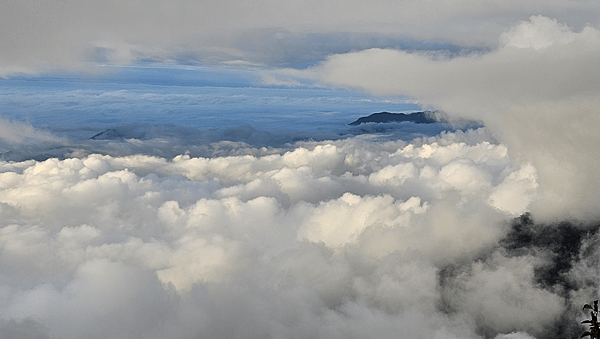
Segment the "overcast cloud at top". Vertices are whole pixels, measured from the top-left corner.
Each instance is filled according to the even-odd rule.
[[[104,60],[115,63],[125,63],[146,58],[161,60],[193,59],[208,62],[229,62],[267,64],[292,64],[296,61],[311,61],[328,53],[336,53],[372,47],[391,47],[401,44],[393,39],[451,43],[466,47],[497,47],[498,36],[521,20],[526,20],[532,15],[542,15],[554,18],[578,30],[589,24],[598,25],[598,5],[593,1],[547,1],[541,2],[503,1],[312,1],[206,1],[200,2],[188,0],[166,1],[50,1],[41,2],[9,1],[2,4],[0,28],[3,33],[0,39],[0,74],[42,71],[55,68],[86,68],[88,60]]]
[[[600,117],[600,6],[594,1],[214,1],[5,1],[0,4],[0,261],[0,338],[491,338],[495,339],[580,338],[581,306],[598,298],[599,265]],[[358,117],[379,111],[414,111],[434,109],[457,124],[438,123],[426,125],[407,123],[346,125]]]

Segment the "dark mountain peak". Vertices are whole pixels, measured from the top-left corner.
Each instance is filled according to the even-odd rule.
[[[427,124],[431,123],[446,122],[436,119],[435,112],[427,111],[422,112],[406,113],[394,113],[386,112],[374,113],[366,117],[362,117],[351,123],[348,125],[355,126],[360,125],[360,124],[373,122],[374,123],[406,122],[410,122],[420,124]]]

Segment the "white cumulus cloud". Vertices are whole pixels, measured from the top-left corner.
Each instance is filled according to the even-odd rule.
[[[476,130],[414,140],[381,142],[357,137],[345,140],[301,143],[281,153],[203,158],[184,155],[169,159],[150,155],[112,156],[96,154],[75,158],[0,162],[0,273],[0,332],[51,338],[79,337],[110,338],[143,336],[150,338],[227,337],[244,338],[249,336],[339,338],[394,337],[401,332],[407,337],[481,338],[481,334],[540,333],[562,312],[563,297],[536,286],[533,272],[545,259],[531,256],[508,257],[496,246],[506,234],[508,218],[526,209],[530,199],[511,200],[508,191],[535,192],[536,171],[513,162],[505,148]],[[459,263],[462,268],[449,278],[439,272]],[[441,312],[441,304],[452,308],[453,312]],[[535,311],[540,304],[546,311],[542,316]]]

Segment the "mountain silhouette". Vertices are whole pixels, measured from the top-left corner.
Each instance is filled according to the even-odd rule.
[[[386,112],[374,113],[366,117],[362,117],[351,123],[348,125],[355,126],[365,123],[379,123],[402,122],[410,122],[420,124],[425,124],[443,122],[447,121],[442,121],[435,119],[434,112],[428,111],[422,111],[424,112],[404,113],[394,113]]]

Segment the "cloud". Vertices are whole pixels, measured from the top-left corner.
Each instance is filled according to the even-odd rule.
[[[478,263],[473,264],[469,271],[460,275],[453,282],[452,294],[447,296],[450,304],[457,303],[461,306],[453,305],[464,310],[485,324],[483,331],[488,331],[492,333],[508,333],[519,330],[539,337],[545,328],[539,324],[547,324],[557,321],[563,307],[563,299],[549,291],[537,288],[533,282],[533,272],[537,259],[527,257],[507,258],[497,255],[484,264]]]
[[[373,49],[331,56],[322,64],[298,73],[333,85],[360,88],[379,95],[401,94],[413,96],[423,105],[442,110],[452,115],[481,120],[502,143],[506,144],[513,159],[531,163],[536,169],[541,190],[541,198],[530,207],[541,218],[559,218],[566,215],[576,218],[597,218],[598,188],[598,162],[595,151],[600,144],[595,131],[600,124],[598,112],[600,89],[596,80],[600,71],[595,62],[600,55],[600,31],[590,25],[576,31],[554,19],[535,15],[527,21],[522,22],[501,35],[499,47],[489,52],[453,57],[433,53],[411,53],[388,49]]]
[[[486,128],[441,133],[440,125],[417,128],[406,124],[339,128],[344,137],[327,132],[312,140],[291,133],[266,131],[247,125],[209,131],[157,123],[116,124],[95,140],[64,140],[24,124],[2,121],[4,156],[0,164],[0,336],[26,338],[121,338],[309,337],[320,338],[410,338],[556,338],[578,332],[578,305],[597,297],[597,226],[575,225],[580,243],[559,246],[573,239],[559,227],[551,244],[525,240],[548,231],[536,223],[556,218],[597,219],[597,75],[598,46],[597,5],[586,1],[552,1],[539,5],[508,1],[489,3],[373,2],[201,3],[150,1],[143,6],[126,1],[97,3],[49,1],[30,8],[28,3],[4,3],[0,13],[2,73],[43,71],[57,67],[86,68],[86,61],[126,63],[137,58],[172,60],[181,52],[206,60],[294,64],[289,51],[302,51],[295,42],[276,58],[265,60],[271,41],[282,40],[271,49],[286,46],[285,39],[301,41],[308,54],[298,58],[303,65],[332,51],[314,41],[366,30],[418,39],[440,39],[490,48],[450,54],[415,48],[402,51],[382,48],[346,53],[349,46],[380,47],[398,40],[341,43],[324,63],[304,71],[284,70],[285,80],[316,79],[328,84],[361,88],[379,94],[406,94],[450,114],[482,120]],[[138,109],[183,100],[223,103],[218,96],[151,95],[122,91],[97,94],[83,91],[66,94],[84,96],[85,106],[148,100]],[[515,20],[529,17],[530,12],[540,12],[560,19],[537,16],[514,26]],[[43,97],[19,97],[22,102],[53,104]],[[511,219],[530,209],[538,219]],[[557,284],[542,279],[555,271]],[[295,98],[281,98],[290,107]],[[513,238],[526,243],[519,246],[510,242]]]
[[[257,0],[251,4],[236,0],[222,1],[218,3],[199,3],[189,0],[168,1],[154,0],[141,3],[130,1],[86,1],[80,2],[52,0],[34,4],[18,2],[4,3],[0,9],[0,30],[4,33],[0,39],[0,74],[27,73],[60,69],[92,69],[88,61],[123,64],[136,60],[215,62],[240,60],[244,62],[272,65],[296,65],[302,67],[319,60],[325,55],[372,47],[391,47],[402,45],[402,41],[439,41],[466,46],[495,46],[497,36],[516,22],[535,14],[549,15],[580,29],[587,23],[598,24],[598,9],[594,1],[549,1],[535,5],[518,1],[466,2],[405,1],[393,3],[386,1],[328,1],[324,2],[288,1],[283,4]]]
[[[39,155],[44,153],[51,149],[59,149],[68,144],[68,139],[54,135],[47,131],[34,128],[32,125],[23,122],[7,120],[0,117],[0,159],[11,159],[15,157],[22,159],[21,154],[26,154],[30,155],[35,154]]]
[[[57,143],[61,141],[61,139],[47,132],[36,129],[29,124],[17,121],[11,121],[0,118],[0,143],[7,145],[15,144],[18,145],[29,145],[37,143]]]
[[[525,208],[529,199],[506,202],[506,184],[519,192],[535,191],[535,169],[512,162],[505,146],[495,142],[482,129],[431,136],[408,142],[357,137],[343,140],[304,142],[276,153],[201,157],[182,155],[172,158],[144,155],[115,156],[94,154],[76,158],[0,162],[0,239],[2,282],[0,286],[0,332],[36,335],[47,338],[77,336],[105,338],[145,336],[151,338],[282,336],[309,336],[324,338],[394,337],[400,331],[410,338],[425,335],[457,338],[505,335],[547,335],[545,328],[564,312],[564,296],[536,285],[536,268],[546,263],[544,256],[508,255],[499,244],[508,230],[508,219]],[[532,310],[541,304],[547,312],[540,315]]]

